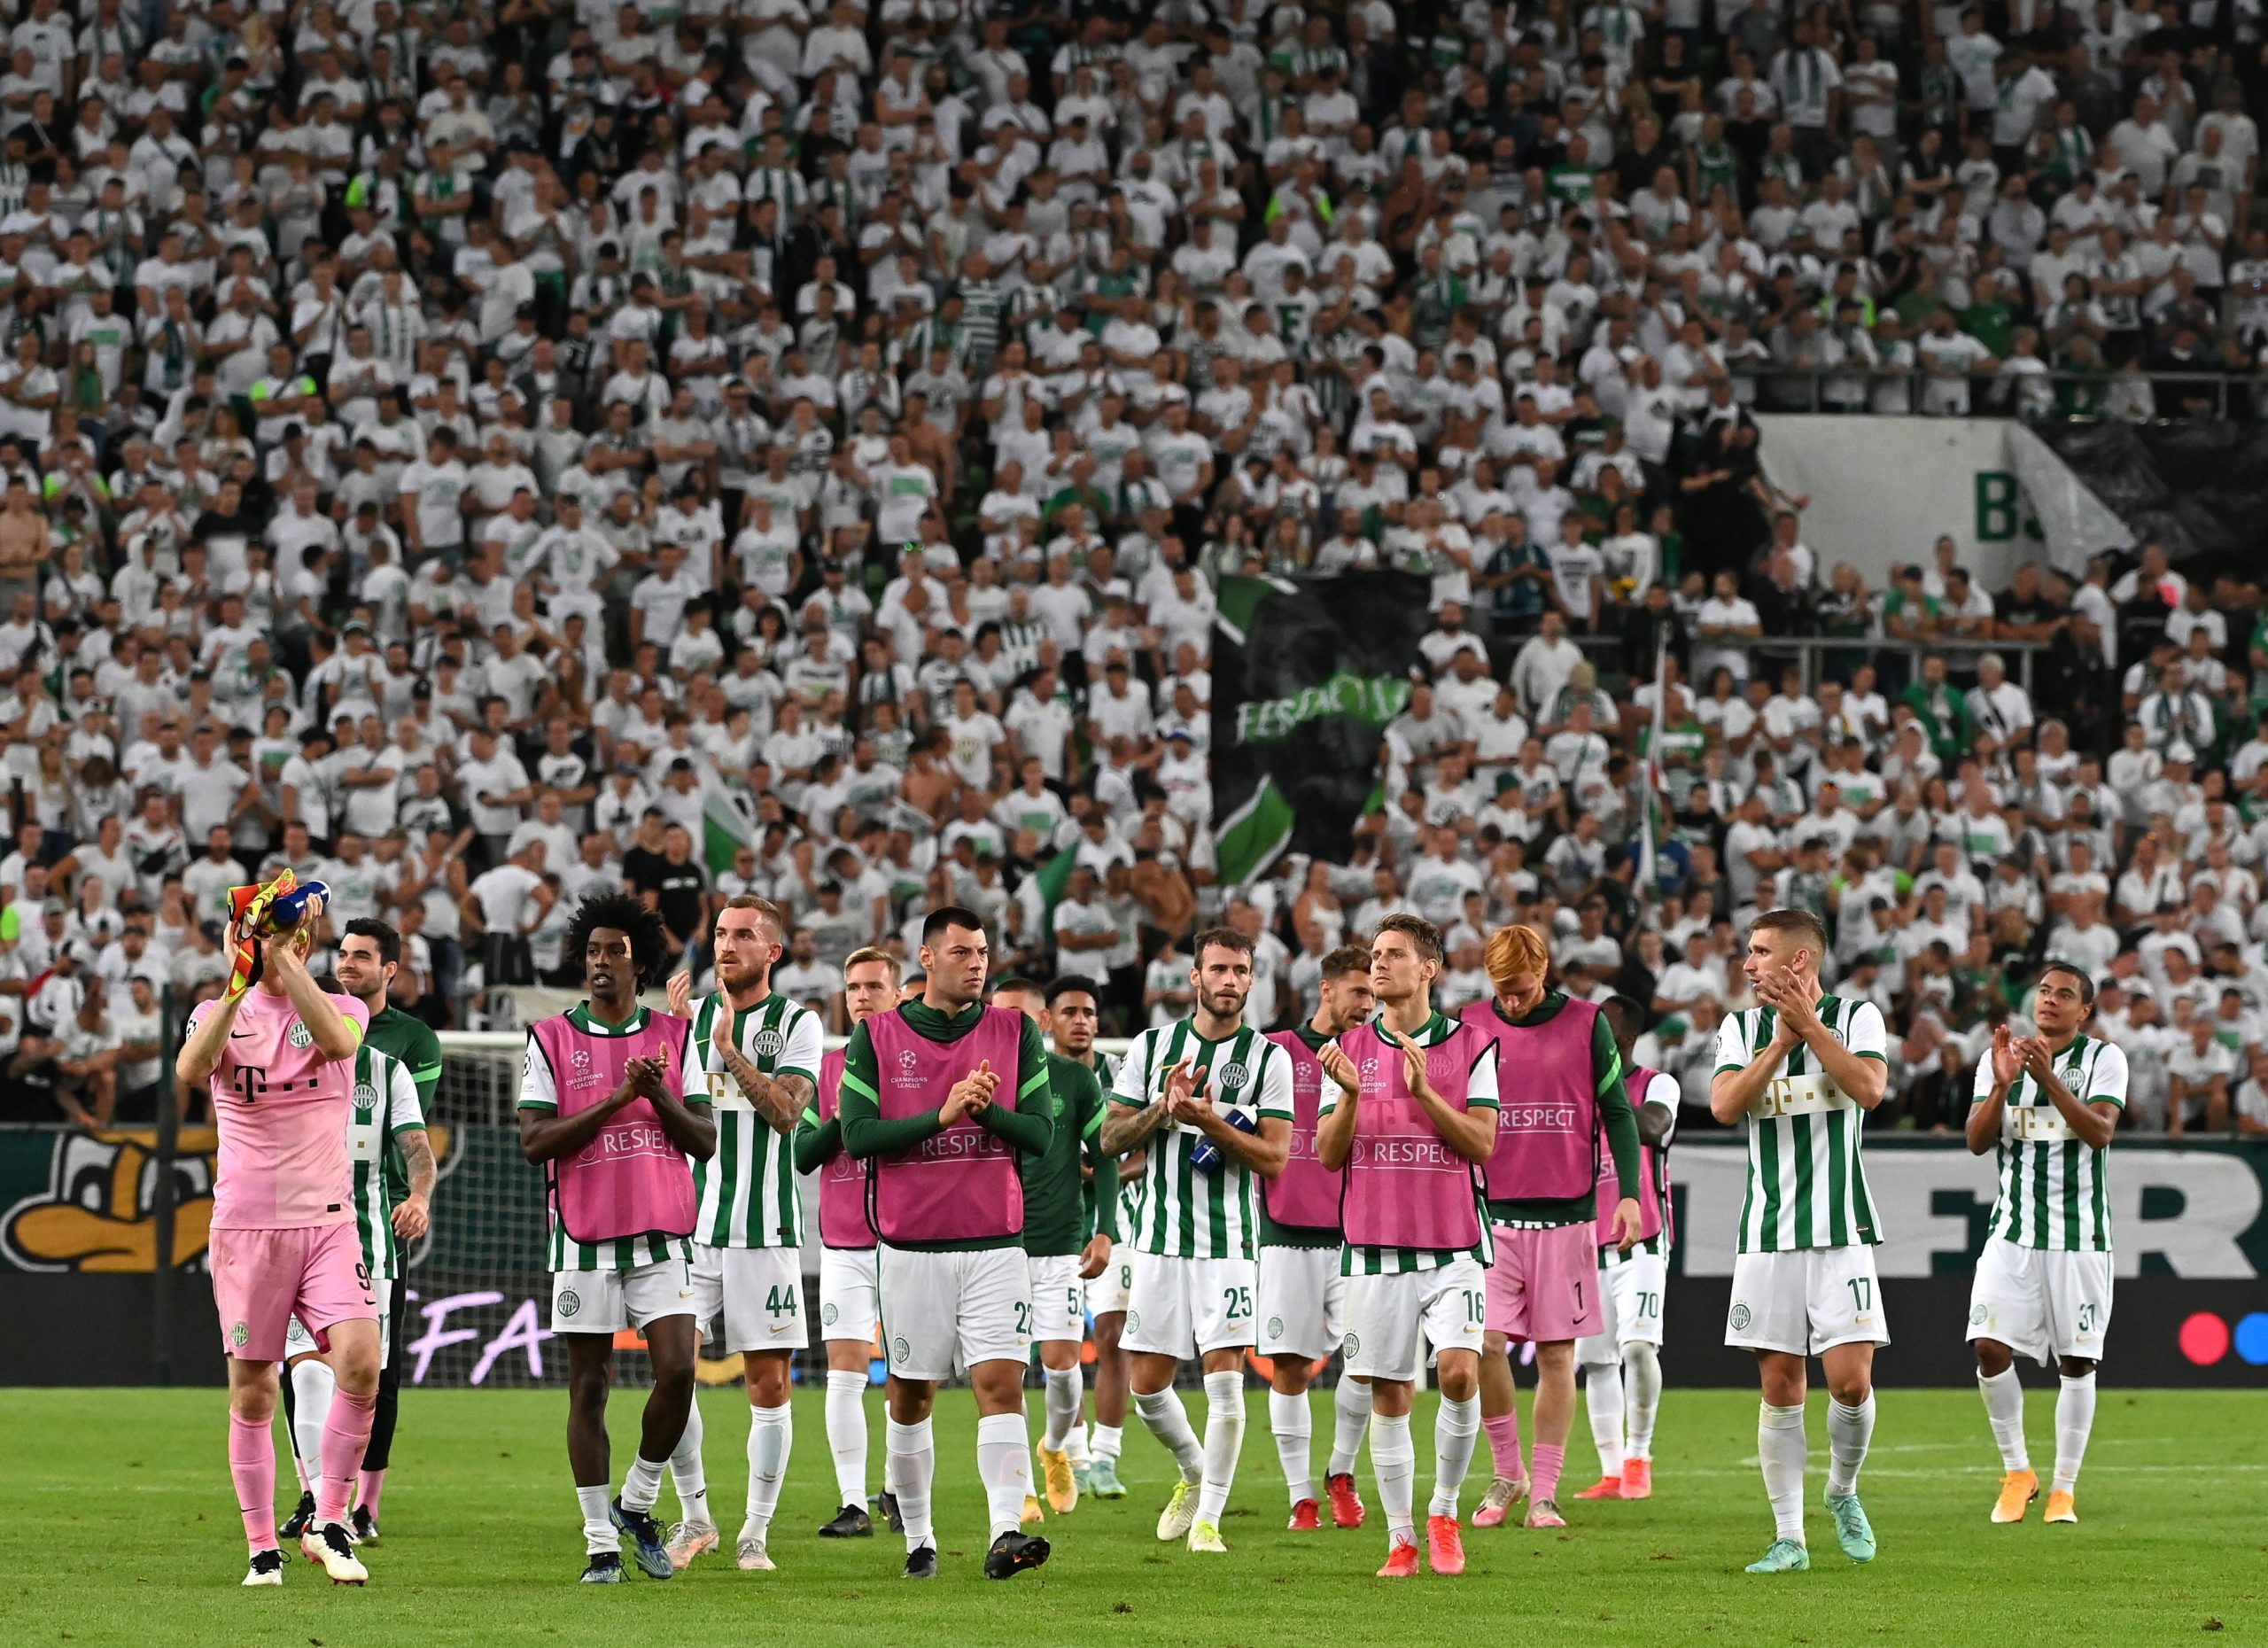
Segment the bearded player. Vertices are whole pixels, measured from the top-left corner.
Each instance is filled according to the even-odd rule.
[[[1631,1053],[1643,1019],[1639,1004],[1619,994],[1608,999],[1602,1012],[1615,1038],[1642,1146],[1639,1240],[1626,1252],[1613,1240],[1603,1240],[1598,1248],[1597,1293],[1602,1318],[1599,1330],[1577,1341],[1576,1356],[1583,1372],[1587,1409],[1602,1468],[1600,1482],[1575,1496],[1581,1500],[1651,1497],[1651,1446],[1662,1388],[1659,1352],[1662,1343],[1667,1253],[1672,1236],[1672,1207],[1666,1159],[1678,1114],[1680,1085],[1673,1076],[1632,1063]],[[1601,1161],[1596,1217],[1601,1232],[1610,1232],[1619,1189],[1611,1157]]]
[[[921,994],[857,1026],[846,1048],[838,1109],[845,1150],[868,1165],[868,1212],[878,1238],[877,1283],[889,1357],[887,1487],[897,1498],[907,1551],[905,1578],[936,1578],[938,1560],[930,1502],[936,1460],[931,1421],[936,1383],[966,1368],[977,1410],[976,1451],[991,1536],[983,1568],[988,1579],[1006,1580],[1048,1560],[1050,1542],[1020,1529],[1032,1481],[1021,1381],[1029,1350],[1030,1302],[1019,1157],[1045,1154],[1053,1132],[1047,1058],[1037,1024],[1021,1014],[983,1003],[990,951],[980,916],[950,905],[926,916],[919,954],[925,982]]]
[[[838,1513],[817,1531],[824,1538],[872,1537],[874,1529],[867,1506],[869,1442],[865,1403],[880,1320],[874,1232],[866,1212],[866,1166],[843,1151],[838,1096],[847,1051],[838,1046],[823,1054],[815,1105],[804,1118],[795,1147],[797,1171],[819,1174],[820,1236],[819,1315],[827,1367],[824,1419],[837,1483]],[[899,1003],[900,964],[886,951],[862,947],[843,961],[845,1008],[853,1029]],[[881,1506],[899,1532],[895,1499],[884,1495]]]
[[[346,1523],[350,1494],[371,1431],[382,1353],[378,1307],[356,1228],[347,1142],[354,1058],[368,1024],[368,1010],[352,996],[322,991],[306,967],[322,898],[306,896],[279,933],[268,927],[291,888],[288,876],[257,890],[237,890],[230,936],[237,960],[223,995],[192,1010],[175,1071],[184,1084],[208,1086],[219,1138],[209,1250],[215,1302],[228,1359],[230,1401],[229,1459],[251,1559],[245,1586],[280,1585],[284,1559],[275,1528],[276,1460],[271,1431],[290,1320],[296,1315],[334,1372],[337,1390],[320,1439],[315,1521],[302,1536],[302,1551],[337,1583],[367,1582]]]
[[[694,999],[687,973],[673,973],[669,983],[671,1007],[693,1023],[695,1068],[704,1073],[718,1142],[714,1157],[694,1163],[697,1213],[695,1248],[697,1321],[721,1318],[724,1349],[742,1356],[750,1419],[745,1515],[735,1541],[735,1566],[747,1572],[773,1571],[767,1539],[792,1446],[791,1362],[808,1342],[801,1295],[802,1201],[792,1139],[812,1100],[824,1048],[819,1016],[771,988],[772,970],[785,946],[785,918],[771,901],[743,893],[726,899],[715,913],[711,934],[717,990]],[[671,1463],[684,1517],[669,1541],[672,1566],[681,1568],[718,1540],[708,1516],[697,1400]]]
[[[1876,1346],[1889,1342],[1872,1249],[1883,1238],[1862,1165],[1862,1120],[1887,1092],[1886,1028],[1876,1005],[1825,993],[1817,972],[1827,942],[1823,923],[1807,909],[1767,910],[1752,922],[1744,969],[1760,1005],[1726,1017],[1718,1032],[1712,1114],[1726,1126],[1746,1120],[1747,1185],[1738,1232],[1725,1343],[1755,1353],[1761,1390],[1758,1457],[1775,1523],[1775,1539],[1748,1573],[1777,1574],[1809,1568],[1803,1499],[1807,1458],[1805,1411],[1808,1358],[1817,1355],[1829,1387],[1826,1504],[1844,1552],[1857,1563],[1873,1559],[1878,1545],[1856,1488],[1876,1419],[1871,1376]]]
[[[1219,1523],[1231,1489],[1246,1421],[1241,1367],[1255,1340],[1254,1180],[1280,1173],[1288,1150],[1293,1118],[1289,1056],[1245,1020],[1254,979],[1252,941],[1231,927],[1198,934],[1191,977],[1198,1000],[1192,1016],[1138,1035],[1121,1065],[1102,1138],[1107,1154],[1146,1146],[1148,1154],[1138,1217],[1129,1239],[1135,1254],[1126,1333],[1137,1410],[1179,1466],[1179,1477],[1155,1529],[1161,1541],[1185,1540],[1193,1553],[1225,1552]],[[1179,1362],[1193,1353],[1200,1359],[1208,1402],[1207,1427],[1201,1444],[1172,1385]]]
[[[665,968],[666,937],[660,916],[628,894],[586,897],[572,916],[564,940],[569,953],[583,956],[587,998],[566,1013],[532,1025],[517,1115],[523,1155],[547,1169],[551,1208],[548,1263],[554,1278],[552,1329],[569,1349],[568,1444],[587,1551],[583,1583],[624,1583],[620,1535],[630,1535],[638,1566],[658,1580],[674,1573],[652,1511],[664,1470],[685,1432],[694,1389],[697,1297],[689,1240],[697,1218],[692,1162],[714,1154],[717,1135],[686,1020],[642,1008],[637,997]],[[610,1460],[605,1416],[617,1333],[642,1328],[653,1376],[635,1455],[619,1496],[610,1501]]]
[[[2129,1067],[2120,1048],[2080,1032],[2093,1012],[2093,982],[2067,963],[2048,963],[2040,976],[2031,1009],[2037,1034],[2019,1040],[2002,1024],[1980,1067],[1965,1136],[1971,1152],[1996,1151],[1999,1191],[1974,1279],[1969,1331],[1977,1356],[1979,1387],[2005,1470],[1992,1521],[2019,1522],[2039,1489],[2023,1436],[2023,1390],[2012,1364],[2018,1353],[2058,1364],[2061,1385],[2055,1410],[2056,1455],[2044,1519],[2049,1524],[2076,1523],[2075,1489],[2096,1407],[2095,1379],[2113,1303],[2111,1227],[2105,1156],[2124,1108]]]
[[[1348,1373],[1370,1380],[1375,1403],[1369,1445],[1388,1532],[1388,1555],[1379,1578],[1413,1577],[1420,1571],[1414,1515],[1415,1456],[1410,1417],[1429,1349],[1438,1381],[1435,1481],[1427,1518],[1427,1563],[1436,1574],[1455,1576],[1465,1570],[1457,1501],[1480,1428],[1480,1360],[1486,1323],[1489,1240],[1475,1170],[1493,1154],[1497,1129],[1498,1046],[1483,1030],[1436,1014],[1431,991],[1444,959],[1439,931],[1415,914],[1385,918],[1371,941],[1370,977],[1379,1014],[1322,1050],[1318,1061],[1334,1089],[1322,1095],[1316,1149],[1324,1167],[1343,1170]]]
[[[1309,1022],[1269,1037],[1291,1060],[1293,1122],[1284,1171],[1261,1185],[1257,1294],[1260,1352],[1270,1364],[1270,1423],[1291,1498],[1290,1529],[1314,1530],[1322,1525],[1312,1475],[1309,1388],[1315,1368],[1339,1351],[1346,1334],[1341,1206],[1345,1175],[1324,1167],[1317,1153],[1317,1124],[1326,1081],[1318,1054],[1336,1040],[1369,1021],[1374,1007],[1371,950],[1352,944],[1329,952],[1322,963],[1317,1010]],[[1340,1528],[1360,1528],[1366,1515],[1353,1474],[1372,1411],[1372,1384],[1343,1371],[1334,1393],[1334,1439],[1324,1481],[1333,1521]]]

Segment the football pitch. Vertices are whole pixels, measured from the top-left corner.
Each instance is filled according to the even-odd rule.
[[[1739,1571],[1767,1543],[1771,1524],[1754,1464],[1755,1395],[1671,1388],[1664,1401],[1651,1501],[1576,1504],[1571,1496],[1596,1474],[1581,1419],[1566,1469],[1569,1531],[1466,1530],[1470,1567],[1463,1579],[1374,1580],[1385,1540],[1366,1458],[1357,1470],[1371,1522],[1359,1532],[1289,1533],[1263,1392],[1254,1391],[1223,1557],[1198,1558],[1153,1537],[1170,1470],[1137,1419],[1126,1429],[1127,1498],[1048,1520],[1056,1555],[1045,1570],[1003,1584],[983,1581],[983,1512],[975,1479],[973,1410],[965,1392],[941,1395],[936,1430],[940,1579],[923,1585],[900,1581],[901,1539],[822,1543],[811,1531],[835,1508],[819,1394],[798,1395],[795,1451],[770,1545],[779,1573],[744,1575],[728,1559],[745,1480],[743,1400],[736,1390],[704,1391],[711,1496],[727,1544],[671,1582],[579,1588],[579,1520],[563,1457],[564,1395],[555,1391],[407,1392],[369,1589],[332,1588],[295,1554],[282,1590],[242,1590],[245,1551],[226,1470],[223,1395],[219,1390],[11,1390],[0,1395],[0,1644],[111,1648],[444,1648],[448,1645],[772,1642],[902,1645],[1152,1644],[1238,1645],[1475,1644],[2119,1644],[2268,1641],[2268,1392],[2106,1391],[2080,1489],[2078,1527],[1988,1525],[1998,1467],[1974,1391],[1886,1391],[1862,1487],[1882,1554],[1863,1569],[1842,1558],[1818,1499],[1825,1462],[1823,1395],[1811,1400],[1810,1573],[1763,1579]],[[2052,1383],[2033,1380],[2029,1412],[2034,1463],[2045,1481],[2052,1444]],[[630,1454],[641,1392],[618,1389],[612,1406],[617,1482]],[[1430,1404],[1418,1416],[1419,1512],[1431,1476]],[[1329,1443],[1330,1407],[1315,1400],[1317,1467]],[[1467,1517],[1486,1480],[1486,1442],[1464,1499]],[[880,1393],[868,1399],[878,1487]]]

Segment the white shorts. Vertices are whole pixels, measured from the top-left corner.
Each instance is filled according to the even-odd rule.
[[[551,1326],[555,1333],[616,1333],[672,1315],[698,1316],[698,1289],[689,1261],[670,1257],[630,1269],[555,1272]]]
[[[1084,1284],[1086,1311],[1095,1319],[1112,1314],[1123,1314],[1128,1309],[1131,1286],[1133,1251],[1130,1246],[1122,1243],[1114,1247],[1112,1257],[1099,1276]]]
[[[722,1343],[726,1352],[790,1352],[806,1348],[808,1339],[802,1305],[801,1255],[797,1248],[715,1248],[695,1243],[692,1251],[697,1320],[704,1326],[722,1315]]]
[[[819,1317],[822,1340],[851,1341],[872,1346],[880,1321],[875,1248],[840,1249],[822,1248],[819,1279]]]
[[[1454,1349],[1481,1351],[1487,1312],[1487,1279],[1483,1265],[1468,1255],[1433,1269],[1388,1275],[1357,1275],[1346,1279],[1345,1372],[1351,1375],[1412,1382],[1441,1351]]]
[[[389,1358],[391,1345],[391,1302],[397,1282],[392,1279],[374,1278],[370,1285],[377,1302],[377,1319],[381,1337],[380,1359],[382,1366]],[[286,1321],[285,1356],[287,1360],[316,1353],[318,1349],[314,1339],[295,1314]]]
[[[2062,1252],[2025,1248],[1998,1235],[1989,1237],[1978,1259],[1973,1281],[1968,1338],[1994,1340],[2048,1366],[2060,1357],[2101,1360],[2112,1308],[2113,1281],[2112,1255],[2106,1252]]]
[[[1138,1251],[1133,1255],[1129,1307],[1121,1344],[1129,1351],[1185,1358],[1221,1349],[1244,1349],[1254,1345],[1256,1267],[1254,1260],[1239,1258],[1178,1258]]]
[[[1028,1361],[1031,1338],[1031,1310],[1028,1262],[1020,1247],[944,1251],[915,1251],[882,1245],[877,1248],[878,1297],[889,1372],[904,1378],[930,1381],[946,1380],[984,1361]]]
[[[1079,1255],[1028,1256],[1031,1306],[1031,1338],[1037,1342],[1083,1342],[1085,1333],[1084,1286],[1080,1277],[1081,1259]]]
[[[1603,1325],[1600,1333],[1578,1339],[1575,1352],[1578,1361],[1597,1366],[1619,1362],[1621,1344],[1643,1341],[1658,1349],[1664,1342],[1664,1304],[1667,1263],[1662,1255],[1633,1251],[1614,1265],[1602,1265],[1598,1277]]]
[[[1312,1362],[1327,1358],[1338,1350],[1346,1335],[1347,1279],[1341,1275],[1341,1247],[1311,1248],[1262,1245],[1257,1258],[1258,1352],[1266,1356],[1287,1356]]]
[[[1873,1248],[1857,1246],[1739,1255],[1736,1257],[1725,1343],[1729,1346],[1808,1356],[1844,1343],[1890,1343],[1876,1279]]]

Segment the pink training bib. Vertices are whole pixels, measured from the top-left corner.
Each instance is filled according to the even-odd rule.
[[[1666,1151],[1643,1144],[1638,1197],[1642,1220],[1639,1240],[1650,1240],[1662,1233],[1669,1217],[1659,1186],[1666,1182]],[[1612,1239],[1613,1216],[1620,1200],[1619,1178],[1611,1151],[1598,1151],[1596,1220],[1602,1247],[1615,1245]],[[1658,1072],[1643,1066],[1625,1073],[1626,1084],[1635,1109],[1643,1105],[1648,1086]]]
[[[584,1245],[649,1234],[688,1236],[695,1227],[697,1205],[690,1160],[664,1130],[649,1101],[641,1096],[617,1112],[579,1153],[550,1164],[555,1216],[568,1238]],[[688,1073],[678,1067],[688,1028],[687,1019],[652,1012],[640,1030],[625,1035],[598,1036],[581,1030],[563,1014],[538,1022],[530,1031],[550,1065],[560,1116],[571,1116],[605,1101],[619,1086],[631,1060],[661,1055],[669,1061],[671,1084],[681,1095]]]
[[[1495,1041],[1498,1050],[1500,1118],[1496,1147],[1483,1173],[1487,1196],[1493,1201],[1571,1200],[1596,1185],[1598,1124],[1592,1053],[1596,1006],[1569,997],[1554,1016],[1541,1025],[1518,1026],[1506,1022],[1491,999],[1468,1005],[1461,1016],[1464,1024]]]
[[[835,1249],[871,1249],[876,1243],[866,1205],[867,1164],[840,1150],[819,1169],[819,1223],[823,1246]],[[846,1048],[834,1048],[824,1053],[819,1072],[817,1109],[822,1122],[834,1119],[838,1114],[839,1088],[845,1066]]]
[[[1340,1045],[1361,1077],[1356,1129],[1344,1178],[1342,1219],[1348,1245],[1437,1250],[1474,1248],[1482,1237],[1472,1164],[1444,1142],[1406,1084],[1404,1051],[1369,1024],[1340,1038]],[[1426,1081],[1452,1109],[1466,1109],[1470,1072],[1487,1049],[1484,1038],[1462,1023],[1448,1038],[1426,1050]]]
[[[905,1152],[873,1158],[870,1216],[877,1237],[886,1242],[944,1242],[989,1240],[1015,1235],[1022,1230],[1024,1196],[1012,1145],[965,1117]],[[885,1121],[936,1111],[953,1085],[987,1060],[1001,1078],[996,1102],[1014,1109],[1024,1018],[1014,1009],[986,1007],[980,1023],[950,1045],[934,1042],[913,1030],[898,1008],[865,1022],[877,1061],[879,1114]]]
[[[1290,1058],[1294,1119],[1286,1164],[1278,1178],[1261,1180],[1263,1204],[1270,1219],[1285,1227],[1326,1232],[1338,1229],[1345,1173],[1324,1169],[1317,1154],[1316,1138],[1322,1087],[1327,1080],[1315,1054],[1295,1030],[1282,1030],[1267,1036]]]

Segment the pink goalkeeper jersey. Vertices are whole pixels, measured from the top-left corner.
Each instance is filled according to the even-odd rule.
[[[288,997],[255,987],[245,997],[209,1085],[219,1139],[212,1226],[229,1229],[279,1229],[313,1227],[353,1221],[354,1211],[346,1136],[353,1096],[354,1060],[323,1061]],[[354,997],[335,993],[327,999],[366,1033],[369,1009]],[[207,1002],[190,1014],[190,1032],[218,1004]]]

